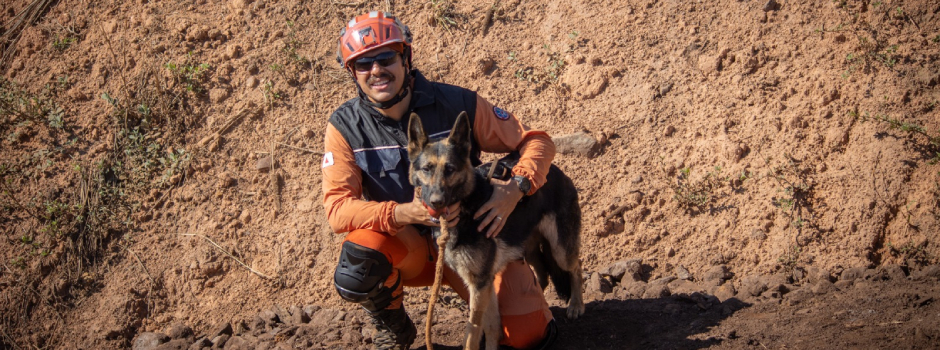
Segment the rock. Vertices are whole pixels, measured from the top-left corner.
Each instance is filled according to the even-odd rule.
[[[725,280],[730,279],[734,275],[728,269],[726,265],[717,265],[710,268],[703,274],[702,279],[703,281],[714,282],[718,282],[715,284],[719,285],[723,284]]]
[[[244,350],[255,349],[255,346],[254,346],[241,336],[233,336],[225,342],[224,349],[227,350]]]
[[[621,260],[610,265],[600,271],[601,276],[605,276],[610,277],[611,280],[616,283],[622,283],[628,281],[639,281],[643,280],[643,265],[641,264],[642,260],[638,259],[631,259],[629,260]]]
[[[211,348],[213,344],[209,339],[205,337],[201,337],[191,344],[188,348],[190,350],[201,350],[204,348]]]
[[[227,342],[231,337],[231,335],[227,334],[223,334],[213,337],[212,341],[213,345],[212,347],[215,349],[220,349],[224,347]]]
[[[907,274],[904,269],[900,265],[894,264],[880,266],[877,270],[881,273],[883,279],[888,279],[896,281],[899,281],[907,278]]]
[[[669,137],[673,135],[676,130],[674,126],[670,125],[664,129],[663,134],[664,137]]]
[[[814,284],[824,280],[828,282],[832,282],[831,276],[828,271],[819,268],[814,266],[809,266],[806,270],[807,274],[807,278],[809,283]]]
[[[815,293],[809,288],[803,288],[793,290],[785,295],[784,299],[789,306],[797,305],[806,301],[814,297]]]
[[[741,292],[745,293],[751,296],[758,296],[768,289],[767,282],[763,280],[760,276],[754,275],[750,275],[743,278],[741,282]]]
[[[940,280],[940,265],[932,265],[925,267],[916,272],[911,274],[911,278],[912,278],[916,281],[935,280],[933,281]]]
[[[315,305],[305,305],[303,308],[304,313],[311,317],[316,314],[316,312],[320,310],[320,307]]]
[[[619,288],[615,294],[616,297],[625,299],[628,298],[641,298],[645,293],[648,286],[647,282],[639,281],[626,281],[618,287]]]
[[[593,157],[599,145],[596,139],[592,136],[584,132],[575,133],[551,138],[555,144],[556,150],[559,154],[574,155],[578,155],[586,157]]]
[[[280,322],[277,313],[270,309],[266,309],[261,311],[258,315],[263,321],[265,325],[273,327],[276,324]]]
[[[773,11],[777,9],[778,5],[776,1],[774,0],[769,0],[763,5],[762,10],[765,12]]]
[[[832,291],[835,287],[831,281],[827,280],[821,280],[813,285],[811,289],[813,293],[817,295],[821,295],[826,294]]]
[[[651,283],[643,294],[643,299],[657,299],[667,297],[672,294],[669,288],[666,284],[662,284],[652,285]]]
[[[176,323],[170,327],[167,331],[168,336],[172,339],[180,339],[192,337],[194,336],[193,330],[189,327],[185,325],[180,323]]]
[[[692,280],[692,277],[688,269],[681,265],[680,265],[676,267],[676,277],[681,280]]]
[[[267,172],[272,168],[273,164],[273,160],[271,156],[270,155],[258,159],[256,162],[255,167],[256,170],[262,172]]]
[[[132,348],[134,350],[150,350],[154,349],[158,346],[170,340],[169,336],[161,333],[145,332],[144,333],[140,333],[134,341]]]
[[[668,276],[660,278],[650,281],[649,284],[650,286],[657,285],[667,285],[671,282],[677,279],[675,276]]]
[[[587,282],[587,287],[588,291],[592,291],[606,294],[612,292],[612,286],[610,282],[605,278],[601,277],[599,273],[593,273],[590,277]]]
[[[638,174],[636,175],[638,176],[634,176],[633,179],[630,179],[630,182],[637,184],[643,182],[643,176]]]
[[[251,213],[247,210],[243,210],[239,216],[238,218],[239,222],[246,224],[250,223],[252,218]]]
[[[311,317],[310,325],[317,327],[335,327],[337,326],[331,322],[336,317],[339,312],[338,310],[330,309],[320,309],[313,315]]]
[[[289,311],[291,315],[291,324],[304,324],[310,321],[309,315],[299,306],[294,305],[290,307]]]
[[[726,283],[717,287],[713,295],[723,302],[734,297],[737,293],[735,289],[731,283]]]
[[[282,323],[286,323],[290,322],[291,318],[291,316],[289,312],[284,308],[278,305],[274,305],[271,309],[278,317],[278,320]]]
[[[850,280],[841,280],[834,283],[834,287],[839,291],[843,291],[847,289],[853,285],[855,281],[854,279]]]
[[[696,293],[702,292],[701,286],[693,282],[688,280],[676,279],[667,284],[670,290],[673,295],[678,294],[686,295],[690,295]]]
[[[708,75],[713,73],[717,73],[721,68],[721,55],[701,55],[698,59],[698,68],[703,74]]]
[[[867,269],[863,267],[856,267],[852,268],[846,269],[841,273],[840,278],[841,281],[853,281],[857,279],[862,278],[865,274]]]
[[[230,323],[222,323],[224,324],[218,325],[210,330],[207,334],[207,338],[214,338],[218,336],[226,334],[231,336],[233,333],[233,329]]]
[[[187,339],[174,339],[162,344],[153,349],[155,350],[187,350],[192,342],[191,340]]]

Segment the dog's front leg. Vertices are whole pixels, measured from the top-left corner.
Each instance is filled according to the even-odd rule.
[[[492,283],[488,283],[482,290],[477,290],[475,285],[470,287],[470,321],[467,326],[467,329],[464,350],[479,350],[482,335],[486,334],[486,350],[497,350],[499,341],[501,336],[500,327],[500,321],[497,301],[494,287]]]
[[[470,317],[465,334],[465,350],[479,350],[480,341],[483,333],[483,324],[485,309],[485,300],[487,293],[481,290],[477,290],[477,284],[471,283],[469,287],[470,301]]]
[[[498,344],[502,335],[500,317],[498,306],[498,300],[495,291],[494,285],[490,283],[481,294],[484,294],[483,298],[485,306],[481,305],[483,312],[483,319],[484,333],[486,336],[486,350],[498,350]]]

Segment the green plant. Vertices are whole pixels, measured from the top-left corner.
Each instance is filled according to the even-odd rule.
[[[778,263],[787,271],[792,271],[796,267],[799,262],[802,251],[802,248],[798,246],[792,246],[778,258]]]
[[[454,6],[449,0],[430,0],[431,14],[430,13],[431,19],[430,21],[432,25],[436,25],[449,32],[452,27],[456,27],[458,15]]]
[[[52,44],[53,48],[58,51],[63,51],[67,49],[74,43],[78,40],[74,37],[68,36],[60,37],[60,34],[55,34]]]
[[[184,85],[186,90],[194,93],[201,94],[205,92],[204,84],[211,67],[208,63],[196,63],[191,53],[189,53],[185,62],[180,64],[169,62],[164,65],[173,75],[177,83]]]
[[[696,180],[691,179],[692,171],[692,167],[686,167],[679,169],[679,173],[674,183],[670,183],[670,187],[673,193],[673,198],[679,205],[687,210],[701,210],[710,205],[717,196],[717,191],[730,179],[721,175],[722,168],[719,166],[714,166],[714,172],[707,172],[702,179]],[[669,174],[663,166],[665,175]]]
[[[889,129],[906,132],[910,135],[918,135],[925,138],[929,144],[927,152],[932,153],[932,158],[927,162],[932,165],[937,164],[940,160],[940,130],[938,130],[937,134],[930,134],[923,126],[916,124],[907,122],[896,118],[892,118],[883,114],[879,114],[871,117],[865,112],[865,116],[861,118],[864,123],[870,119],[888,124]]]
[[[940,43],[940,34],[939,34],[933,38],[932,41],[935,43]]]
[[[783,165],[772,167],[769,175],[781,187],[777,190],[783,192],[783,196],[771,198],[773,205],[777,207],[786,215],[790,222],[790,227],[797,229],[797,238],[799,238],[799,233],[811,223],[804,215],[813,215],[809,209],[814,187],[806,177],[808,170],[801,167],[801,162],[795,159],[791,155],[785,153],[786,163]],[[769,163],[770,159],[766,159],[765,162]]]

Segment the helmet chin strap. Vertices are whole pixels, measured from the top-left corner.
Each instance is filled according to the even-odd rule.
[[[411,74],[410,72],[405,75],[401,90],[396,96],[389,100],[381,102],[374,102],[365,94],[358,83],[356,85],[359,97],[362,102],[372,107],[380,109],[388,109],[402,101],[408,94],[411,83]]]

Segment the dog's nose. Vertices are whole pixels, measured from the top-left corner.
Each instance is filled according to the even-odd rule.
[[[444,199],[442,194],[432,194],[429,199],[429,203],[432,207],[436,208],[440,208],[442,207],[444,203]]]

